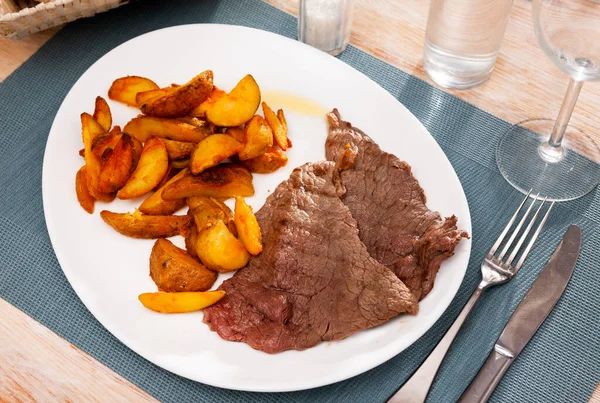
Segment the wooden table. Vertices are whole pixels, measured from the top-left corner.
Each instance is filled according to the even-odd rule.
[[[0,400],[32,402],[37,401],[156,401],[155,399],[0,298]],[[534,117],[554,117],[558,111],[568,80],[545,56],[537,44],[531,21],[531,3],[526,0],[515,0],[507,30],[496,68],[490,80],[474,89],[463,91],[447,91],[458,97],[511,123]],[[428,3],[421,0],[382,0],[375,2],[367,0],[356,0],[351,44],[415,76],[432,83],[424,73],[421,61],[428,7]],[[58,30],[54,29],[34,35],[20,41],[12,41],[0,38],[0,81],[4,79],[27,59]],[[590,83],[585,85],[571,120],[600,142],[600,84]],[[298,0],[265,0],[275,6],[295,15],[298,7]],[[600,403],[600,385],[589,402]]]

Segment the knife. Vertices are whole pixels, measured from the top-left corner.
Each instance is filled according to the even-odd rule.
[[[511,317],[496,343],[491,353],[473,381],[460,398],[459,403],[479,403],[487,401],[511,364],[533,336],[544,321],[562,295],[572,274],[579,255],[582,237],[580,228],[576,225],[571,225],[546,265],[525,296]]]

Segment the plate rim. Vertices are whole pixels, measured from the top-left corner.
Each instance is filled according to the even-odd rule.
[[[367,365],[358,370],[350,371],[339,376],[334,376],[324,382],[299,382],[293,387],[262,387],[254,388],[243,385],[239,387],[227,383],[209,382],[195,378],[168,363],[142,353],[140,348],[134,348],[135,342],[130,339],[107,321],[98,317],[96,313],[90,309],[85,293],[81,290],[84,286],[78,283],[73,272],[61,263],[66,260],[60,247],[56,247],[58,240],[52,234],[55,220],[49,213],[49,186],[48,149],[57,119],[66,101],[80,82],[90,70],[117,49],[148,36],[157,35],[164,31],[183,30],[199,26],[218,29],[249,30],[260,35],[272,36],[279,40],[302,47],[318,56],[337,59],[334,63],[342,68],[349,69],[361,75],[371,87],[377,87],[383,93],[407,112],[407,117],[413,120],[434,147],[438,148],[451,168],[450,174],[460,190],[460,197],[465,204],[465,217],[461,217],[461,226],[472,238],[472,223],[470,207],[461,182],[448,157],[439,144],[419,119],[403,104],[375,81],[365,74],[339,59],[335,58],[307,45],[280,34],[260,29],[238,25],[207,23],[195,23],[167,27],[147,32],[130,39],[113,48],[99,58],[83,72],[64,97],[55,115],[47,140],[44,152],[42,174],[42,190],[43,208],[45,221],[51,243],[61,269],[75,293],[91,315],[120,342],[128,348],[146,360],[176,375],[204,384],[226,389],[253,392],[263,392],[272,393],[305,390],[328,385],[346,380],[366,372],[388,361],[407,349],[427,333],[448,309],[457,294],[464,279],[471,258],[472,244],[472,239],[466,240],[466,248],[464,252],[467,256],[458,286],[453,292],[448,304],[440,311],[439,315],[428,318],[429,323],[421,334],[416,336],[405,345],[393,350],[393,354],[371,365]]]

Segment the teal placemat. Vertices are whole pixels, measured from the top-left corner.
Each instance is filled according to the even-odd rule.
[[[403,353],[367,373],[337,384],[301,392],[273,394],[245,393],[214,388],[187,380],[156,367],[127,348],[105,330],[84,307],[64,277],[51,246],[44,221],[41,193],[41,171],[44,148],[54,115],[67,92],[83,72],[101,56],[116,46],[143,33],[168,26],[192,23],[221,23],[251,26],[295,38],[296,19],[258,0],[188,1],[145,0],[94,17],[70,24],[55,36],[0,86],[0,296],[160,400],[166,402],[274,401],[383,402],[418,367],[452,322],[479,280],[479,262],[522,197],[504,181],[495,167],[493,150],[499,136],[508,127],[507,123],[352,47],[341,55],[342,60],[371,77],[411,110],[427,127],[448,155],[464,187],[470,205],[473,223],[473,245],[471,262],[462,286],[447,312],[426,335]],[[466,323],[443,366],[430,396],[431,402],[448,402],[456,400],[477,372],[507,320],[570,223],[578,223],[584,231],[584,247],[573,277],[563,297],[536,336],[508,372],[491,400],[498,402],[586,402],[600,378],[600,277],[598,273],[600,199],[596,192],[582,199],[558,206],[526,265],[513,282],[489,291]]]

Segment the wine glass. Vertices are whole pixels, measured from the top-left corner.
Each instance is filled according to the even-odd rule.
[[[600,80],[600,0],[533,0],[533,21],[537,39],[544,52],[560,70],[570,76],[567,92],[556,120],[544,119],[529,119],[512,126],[501,138],[496,151],[496,159],[500,172],[510,184],[525,194],[531,189],[532,193],[556,201],[572,200],[583,196],[593,190],[600,181],[600,149],[590,137],[568,123],[584,81]]]

